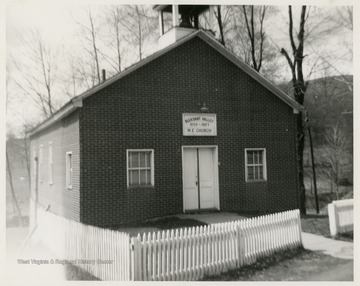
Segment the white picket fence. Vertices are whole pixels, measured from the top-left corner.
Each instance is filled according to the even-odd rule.
[[[301,245],[301,236],[300,215],[298,210],[289,211],[233,222],[217,224],[201,227],[162,231],[139,235],[130,239],[128,234],[86,225],[69,220],[38,208],[38,218],[36,236],[60,259],[64,259],[75,262],[74,264],[102,280],[144,281],[155,280],[197,280],[208,274],[214,274],[240,267],[254,262],[260,257],[266,256],[280,250]],[[97,263],[98,259],[112,261],[105,264]],[[93,261],[96,263],[76,263],[78,261]]]
[[[37,239],[44,243],[47,247],[59,259],[68,261],[97,277],[102,280],[116,280],[129,281],[131,276],[130,264],[130,236],[126,233],[91,226],[69,220],[38,208],[38,226],[36,232]]]
[[[203,227],[196,227],[184,229],[149,233],[131,239],[132,247],[132,276],[131,280],[140,281],[158,280],[162,281],[175,280],[198,280],[208,274],[215,274],[239,267],[246,264],[251,264],[261,257],[270,255],[274,252],[302,245],[301,236],[300,214],[298,210],[294,210],[233,222],[216,224]]]
[[[346,200],[342,200],[334,201],[328,205],[328,210],[329,222],[330,232],[332,236],[336,236],[338,233],[342,233],[347,232],[353,230],[354,221],[354,217],[353,213],[354,203],[353,199]]]

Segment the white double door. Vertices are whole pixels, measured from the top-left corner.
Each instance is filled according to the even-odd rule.
[[[216,147],[187,147],[183,149],[183,181],[184,203],[184,211],[207,209],[218,209],[218,189],[217,178],[218,176],[217,151]]]

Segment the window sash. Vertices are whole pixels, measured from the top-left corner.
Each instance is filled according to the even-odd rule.
[[[128,162],[127,166],[128,186],[153,186],[153,150],[127,150],[127,156]]]
[[[128,168],[131,169],[151,168],[151,151],[129,151],[129,163]],[[143,158],[143,162],[142,160]]]
[[[251,150],[247,149],[245,150],[246,162],[246,181],[249,181],[266,180],[266,166],[265,149],[255,149]]]
[[[67,152],[66,155],[66,184],[67,188],[71,189],[72,188],[73,170],[72,153],[73,152]]]
[[[141,170],[129,170],[129,186],[140,185],[151,185],[151,170],[149,169],[143,169]]]
[[[264,180],[264,178],[263,165],[251,165],[253,166],[248,166],[248,180]]]
[[[53,157],[52,142],[49,142],[49,149],[48,170],[49,174],[48,178],[49,184],[52,184],[53,182]]]

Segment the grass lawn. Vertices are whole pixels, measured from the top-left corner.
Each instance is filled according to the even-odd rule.
[[[348,199],[353,198],[353,188],[351,187],[342,187],[340,192],[339,190],[339,198],[337,198],[337,196],[335,192],[331,193],[332,192],[326,192],[318,193],[318,200],[319,208],[321,213],[327,213],[327,208],[328,204],[332,203],[332,201],[337,200]],[[311,194],[307,193],[306,196],[307,198],[306,203],[306,207],[308,212],[311,213],[315,212],[316,208],[315,198],[314,194]]]
[[[342,234],[339,234],[335,237],[331,237],[329,225],[329,220],[328,215],[312,215],[308,214],[310,215],[302,215],[301,218],[301,223],[302,231],[310,233],[324,236],[330,238],[347,241],[353,242],[353,231]]]
[[[309,214],[307,215],[301,215],[301,223],[302,231],[319,235],[330,237],[329,220],[328,215],[315,215]]]

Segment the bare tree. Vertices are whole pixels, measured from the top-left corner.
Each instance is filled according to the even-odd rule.
[[[71,72],[75,75],[77,75],[78,79],[78,84],[86,89],[89,89],[96,85],[98,81],[96,73],[96,66],[93,60],[88,61],[87,59],[83,59],[79,56],[75,61],[76,66],[73,66],[74,70]]]
[[[221,5],[216,5],[216,13],[214,10],[215,17],[216,17],[219,29],[220,39],[220,43],[225,46],[225,42],[224,33],[223,21],[221,13]]]
[[[353,30],[353,7],[349,6],[346,6],[342,7],[338,7],[337,9],[337,13],[340,19],[337,23],[348,29]]]
[[[142,60],[144,56],[145,46],[146,41],[154,34],[157,21],[157,18],[151,8],[146,6],[136,5],[126,5],[121,10],[121,25],[124,29],[126,33],[126,41],[132,46],[137,47],[138,52],[137,52],[139,60]]]
[[[251,7],[243,5],[242,7],[246,25],[247,29],[248,36],[250,41],[251,48],[252,66],[255,70],[260,71],[262,65],[263,55],[263,49],[265,38],[265,34],[263,24],[264,26],[264,22],[267,6],[261,6],[257,7],[257,13],[259,23],[259,27],[258,36],[255,30],[256,23],[254,21],[254,5],[249,6]],[[248,19],[248,13],[250,13],[250,19]],[[260,43],[256,44],[257,37],[259,42]]]
[[[216,9],[213,10],[214,15],[216,19],[218,30],[219,28],[219,39],[221,44],[225,46],[227,46],[227,41],[226,37],[228,32],[230,29],[231,20],[233,13],[233,6],[220,5],[216,5]]]
[[[276,17],[277,10],[275,7],[261,6],[245,6],[246,19],[243,6],[222,6],[222,15],[226,15],[226,18],[222,21],[224,29],[224,39],[227,48],[239,57],[246,63],[265,75],[269,80],[276,81],[276,78],[280,76],[278,72],[277,73],[278,65],[277,61],[278,55],[276,49],[267,36],[266,38],[265,27],[265,19],[270,16]]]
[[[238,17],[234,17],[232,26],[233,28],[231,32],[233,34],[232,37],[232,41],[228,41],[227,44],[227,48],[228,48],[234,53],[238,56],[246,63],[251,66],[251,59],[252,61],[251,52],[251,46],[248,40],[247,32],[247,28],[243,24],[242,19],[236,19],[241,17],[240,16]]]
[[[68,99],[71,99],[78,95],[79,91],[82,87],[87,81],[87,73],[83,74],[81,73],[81,69],[82,65],[80,64],[81,60],[74,57],[69,53],[67,69],[67,71],[62,77],[63,87],[63,91],[68,97]],[[91,88],[91,84],[86,86],[87,89]]]
[[[295,43],[293,21],[292,8],[290,5],[288,9],[289,17],[289,36],[293,57],[291,58],[288,52],[283,48],[281,49],[281,53],[286,59],[291,70],[292,78],[292,82],[294,93],[294,97],[297,102],[302,105],[304,104],[304,100],[307,84],[304,79],[303,70],[304,49],[305,39],[305,26],[308,15],[306,15],[306,6],[302,6],[300,18],[299,31],[297,35],[298,44]],[[303,153],[304,149],[305,135],[304,124],[302,116],[302,112],[299,112],[297,119],[297,149],[298,171],[298,177],[300,193],[300,209],[301,213],[306,214],[306,208],[305,204],[306,200],[306,196],[304,182]]]
[[[350,42],[345,40],[342,42],[345,52],[339,56],[334,57],[334,56],[323,51],[319,49],[318,45],[312,45],[312,43],[309,43],[309,47],[311,48],[311,52],[317,55],[317,56],[323,63],[327,69],[331,69],[336,74],[340,76],[337,80],[345,83],[348,88],[349,92],[353,92],[353,83],[346,74],[340,71],[339,66],[339,61],[346,59],[351,62],[353,58],[353,49],[352,40],[350,44]],[[353,8],[349,6],[345,6],[336,8],[336,12],[330,15],[323,20],[328,24],[329,29],[325,29],[325,32],[330,33],[334,31],[339,31],[343,33],[347,31],[353,31]]]
[[[326,159],[325,159],[329,164],[333,180],[335,184],[335,188],[337,199],[339,199],[339,183],[341,171],[341,160],[346,156],[346,152],[349,144],[349,141],[345,133],[338,123],[337,125],[328,130],[326,134],[326,140],[324,146],[325,153]]]
[[[122,17],[121,8],[118,6],[112,6],[109,10],[107,14],[107,22],[111,35],[109,43],[111,47],[115,50],[115,57],[105,57],[111,66],[119,73],[122,69],[123,62],[122,61],[123,55],[123,51],[122,46],[123,36],[121,32],[122,27],[121,26],[121,21]]]
[[[54,102],[54,86],[58,79],[58,71],[59,53],[52,50],[49,44],[48,44],[43,40],[39,31],[35,31],[28,41],[24,38],[23,38],[26,48],[22,55],[28,60],[24,60],[21,64],[17,57],[13,55],[11,58],[11,62],[14,67],[14,71],[10,75],[16,85],[23,93],[31,98],[42,112],[45,117],[49,117],[55,111]]]
[[[89,78],[92,86],[93,86],[101,82],[100,69],[100,60],[99,56],[100,52],[98,46],[99,37],[98,33],[100,28],[98,24],[97,24],[90,7],[87,10],[87,23],[85,24],[77,22],[81,29],[80,35],[79,39],[83,48],[90,57],[91,61],[81,62],[81,66],[79,70],[84,78],[83,81],[88,84]]]

